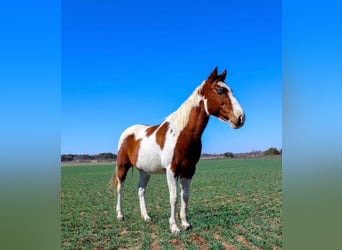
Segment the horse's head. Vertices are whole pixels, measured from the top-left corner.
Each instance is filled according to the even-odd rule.
[[[225,122],[229,122],[233,129],[239,128],[244,125],[245,119],[245,115],[240,105],[237,100],[233,95],[231,88],[224,82],[226,75],[226,69],[219,76],[216,67],[205,82],[202,88],[202,93],[201,93],[205,100],[206,104],[205,103],[206,112],[210,115],[214,116]]]

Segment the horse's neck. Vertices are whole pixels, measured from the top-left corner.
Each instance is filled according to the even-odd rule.
[[[181,136],[192,140],[193,141],[200,140],[204,130],[208,122],[209,118],[205,110],[203,101],[201,101],[198,106],[193,107],[189,115],[188,121],[186,125],[183,129],[181,133]]]
[[[192,141],[197,139],[200,140],[202,134],[209,120],[209,116],[205,110],[203,97],[199,94],[201,85],[196,88],[192,94],[175,112],[168,116],[166,120],[174,126],[181,134],[180,136],[184,136],[188,138],[188,139]]]

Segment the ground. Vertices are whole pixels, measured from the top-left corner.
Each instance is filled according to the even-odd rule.
[[[263,159],[234,159],[200,160],[191,185],[189,208],[189,220],[192,225],[192,229],[188,231],[182,231],[180,235],[174,236],[170,234],[168,220],[170,212],[166,179],[165,175],[158,175],[152,176],[146,194],[146,205],[153,222],[147,223],[140,218],[139,203],[137,194],[138,172],[134,170],[128,173],[124,192],[123,205],[125,221],[120,222],[116,221],[115,207],[115,195],[106,186],[114,170],[114,165],[97,165],[62,167],[62,205],[61,209],[62,225],[62,249],[281,249],[282,243],[281,158],[267,158]]]

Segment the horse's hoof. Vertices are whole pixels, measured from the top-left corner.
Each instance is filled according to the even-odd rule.
[[[143,218],[145,222],[151,223],[150,222],[152,221],[150,217],[148,216],[147,216]]]
[[[178,236],[180,234],[180,230],[178,229],[179,230],[174,230],[171,232],[173,236]]]
[[[182,226],[184,230],[188,230],[192,229],[192,226],[189,224],[183,224]]]
[[[124,217],[122,216],[117,216],[117,220],[120,221],[124,221]]]
[[[180,234],[180,230],[177,226],[173,226],[172,225],[171,230],[172,235],[176,236]]]

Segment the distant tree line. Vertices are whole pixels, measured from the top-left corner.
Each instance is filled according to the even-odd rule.
[[[203,158],[246,158],[269,157],[274,157],[282,155],[282,151],[281,149],[279,150],[273,147],[270,148],[264,151],[254,151],[243,153],[238,153],[226,152],[222,154],[207,154],[205,153],[200,156]],[[102,153],[98,154],[91,155],[87,154],[62,154],[61,157],[61,161],[64,162],[74,162],[72,161],[81,162],[89,162],[94,161],[98,162],[111,161],[115,161],[117,157],[117,155],[112,153]]]
[[[248,158],[265,157],[273,157],[282,155],[282,151],[281,149],[279,150],[273,147],[270,148],[264,151],[254,151],[243,153],[237,153],[227,152],[223,154],[223,157],[226,158]]]
[[[98,154],[91,155],[87,154],[62,154],[61,157],[61,161],[64,162],[78,161],[78,162],[97,161],[115,161],[117,157],[117,155],[112,153],[102,153]]]
[[[270,148],[265,151],[264,150],[264,155],[267,156],[273,156],[280,155],[282,152],[282,150],[278,151],[276,148],[272,147],[273,148]]]

